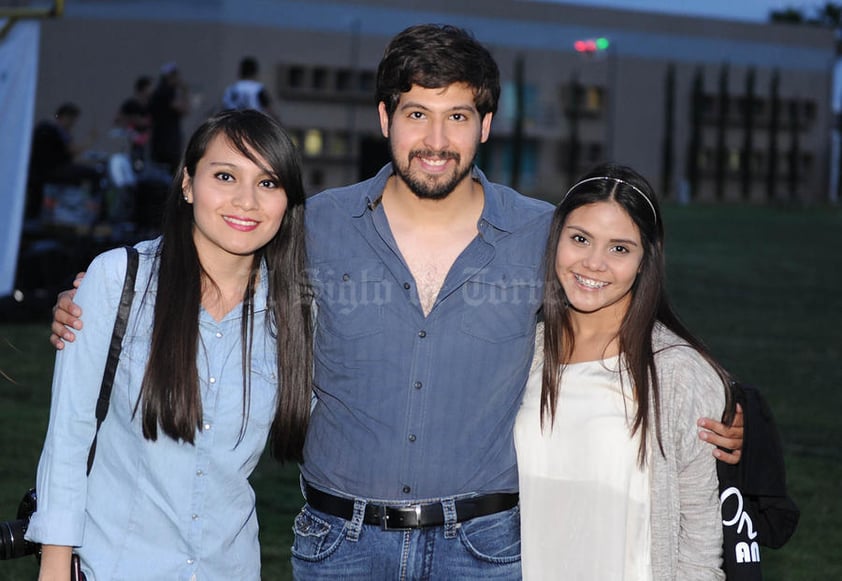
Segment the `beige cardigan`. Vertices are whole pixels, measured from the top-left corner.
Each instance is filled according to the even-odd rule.
[[[680,338],[659,325],[652,334],[661,391],[662,432],[664,455],[658,452],[653,430],[649,444],[652,460],[650,468],[652,503],[651,525],[652,537],[651,559],[654,580],[725,580],[722,568],[722,525],[716,464],[712,447],[698,438],[697,420],[701,417],[721,418],[725,402],[725,389],[718,375],[699,353],[685,344]]]

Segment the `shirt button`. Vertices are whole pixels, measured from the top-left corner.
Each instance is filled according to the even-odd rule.
[[[415,442],[416,440],[416,435],[414,434],[410,434],[408,438],[410,442]]]
[[[347,282],[348,281],[350,280],[350,275],[346,273],[342,275],[342,280]]]
[[[421,389],[422,387],[422,382],[418,381],[416,381],[414,385],[415,389]]]
[[[223,336],[224,335],[220,332],[218,332],[215,334],[216,338],[222,338]]]
[[[409,282],[405,282],[403,285],[403,287],[407,290],[409,290],[411,288],[411,284]]]
[[[402,488],[403,493],[407,493],[407,494],[411,492],[411,487],[407,485],[404,485]]]
[[[202,469],[196,471],[196,476],[200,477],[204,476],[204,473]]]
[[[216,380],[216,378],[214,377],[210,377],[209,379],[209,383],[211,384],[215,384]]]
[[[206,430],[210,430],[211,428],[211,424],[209,423],[205,423],[203,427],[205,431]]]
[[[199,515],[197,514],[193,514],[191,518],[193,519],[191,520],[195,520],[194,521],[199,519]]]
[[[421,338],[425,338],[426,336],[426,331],[422,330],[418,332],[418,336]]]
[[[194,559],[190,558],[186,561],[188,565],[192,565],[194,563]]]

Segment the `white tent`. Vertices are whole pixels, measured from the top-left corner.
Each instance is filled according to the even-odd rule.
[[[0,269],[0,297],[10,295],[13,289],[24,212],[26,182],[34,115],[34,108],[37,74],[40,24],[36,21],[22,21],[15,24],[0,42],[0,177]]]

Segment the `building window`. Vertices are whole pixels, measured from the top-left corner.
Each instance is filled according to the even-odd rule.
[[[517,87],[515,82],[506,82],[502,88],[502,96],[500,103],[502,106],[500,112],[501,118],[511,122],[516,121],[516,95]],[[538,89],[535,85],[525,84],[523,87],[523,96],[524,100],[523,107],[524,119],[534,122],[539,109],[538,100]]]
[[[759,151],[754,151],[751,156],[751,172],[756,173],[762,172],[766,166],[766,159],[765,152]]]
[[[312,85],[313,89],[318,90],[324,90],[328,88],[328,72],[326,68],[319,67],[312,70]]]
[[[353,75],[351,71],[346,69],[341,69],[336,72],[336,91],[344,92],[352,90],[353,85],[352,81],[353,79]]]
[[[309,129],[304,133],[303,150],[304,155],[309,157],[318,156],[323,153],[324,145],[323,132],[318,129]]]
[[[324,185],[324,170],[316,168],[310,171],[309,174],[309,183],[313,188],[317,189],[321,189]]]
[[[810,152],[806,152],[801,154],[801,171],[806,174],[808,174],[814,170],[814,155]]]
[[[702,115],[707,118],[711,118],[716,116],[718,112],[718,99],[711,95],[704,95],[702,102]]]
[[[714,152],[712,148],[704,148],[699,154],[698,166],[700,170],[707,171],[714,169],[714,161],[715,157]]]
[[[585,111],[591,113],[601,113],[604,107],[605,93],[603,87],[589,86],[584,88],[582,105]]]
[[[330,156],[341,157],[347,157],[350,153],[350,142],[348,132],[336,132],[330,134],[328,137],[328,147],[327,151]]]
[[[803,101],[803,120],[808,123],[814,122],[817,114],[817,106],[815,101]]]
[[[303,88],[305,84],[306,72],[303,66],[290,66],[287,72],[287,83],[288,87],[295,89]]]
[[[359,79],[359,87],[361,91],[366,93],[373,94],[375,89],[375,73],[367,71],[361,73]]]

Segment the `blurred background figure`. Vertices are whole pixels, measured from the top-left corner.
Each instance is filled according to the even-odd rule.
[[[149,109],[151,120],[150,160],[165,167],[170,174],[174,172],[178,164],[183,147],[182,118],[190,112],[189,88],[182,79],[176,62],[168,62],[161,66],[158,83],[150,98]]]
[[[34,219],[39,217],[43,202],[45,184],[84,186],[91,191],[98,190],[102,171],[93,165],[78,162],[78,157],[95,143],[97,137],[95,129],[86,141],[81,142],[74,140],[73,129],[81,114],[80,107],[71,101],[58,106],[53,119],[41,121],[36,126],[33,132],[28,176],[26,209],[25,214],[26,219]]]
[[[263,84],[257,80],[259,71],[258,61],[253,57],[244,57],[239,63],[239,77],[237,81],[231,84],[225,89],[222,100],[222,106],[223,110],[238,109],[257,109],[277,118],[277,114],[274,110],[270,95]]]
[[[146,75],[138,77],[135,82],[133,94],[122,103],[115,119],[115,126],[125,131],[129,146],[129,154],[135,171],[141,171],[147,158],[147,147],[151,134],[151,117],[149,109],[149,104],[153,86],[153,79]]]

